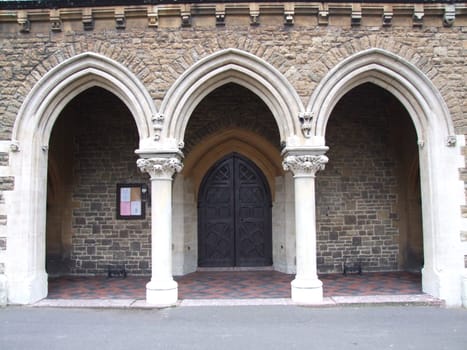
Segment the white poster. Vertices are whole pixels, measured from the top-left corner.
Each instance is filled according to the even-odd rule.
[[[133,215],[137,216],[141,215],[141,202],[139,201],[132,201],[131,204],[131,215]]]
[[[120,201],[123,202],[130,202],[131,198],[131,188],[127,187],[122,187],[120,190]]]

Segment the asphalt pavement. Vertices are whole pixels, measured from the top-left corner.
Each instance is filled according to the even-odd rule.
[[[29,349],[39,350],[108,349],[204,349],[236,350],[259,349],[322,349],[329,350],[366,349],[377,350],[384,349],[467,350],[467,309],[447,309],[442,307],[402,306],[379,306],[319,308],[292,306],[231,306],[181,307],[161,309],[81,309],[16,307],[10,306],[0,309],[0,350]]]

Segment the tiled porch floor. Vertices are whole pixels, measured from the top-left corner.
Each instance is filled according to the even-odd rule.
[[[179,284],[179,299],[241,299],[264,298],[290,298],[290,283],[295,276],[273,271],[250,271],[206,272],[202,271],[175,278]],[[343,296],[395,295],[421,294],[421,275],[405,272],[390,272],[388,273],[365,273],[361,276],[357,275],[344,276],[340,274],[322,275],[319,277],[324,284],[324,297]],[[150,277],[138,277],[130,276],[126,278],[88,277],[69,276],[71,277],[50,278],[48,299],[145,299],[145,286]]]

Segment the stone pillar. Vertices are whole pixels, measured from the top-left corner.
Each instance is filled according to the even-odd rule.
[[[465,273],[461,276],[461,296],[462,306],[465,308],[467,308],[467,272],[463,272]],[[0,304],[1,306],[1,301]]]
[[[5,275],[4,274],[0,274],[0,307],[8,305],[7,304],[7,280]]]
[[[316,224],[315,201],[315,176],[316,172],[323,169],[328,160],[327,156],[321,155],[293,155],[284,156],[283,166],[285,171],[290,170],[294,176],[295,212],[296,254],[296,277],[291,283],[291,296],[293,301],[300,303],[320,303],[323,299],[323,291],[322,282],[318,279],[317,272],[316,243]]]
[[[181,171],[182,167],[180,157],[176,156],[171,156],[167,157],[143,158],[136,162],[141,171],[149,173],[151,177],[151,199],[152,203],[151,212],[151,251],[152,271],[151,280],[146,286],[146,302],[149,304],[165,306],[175,305],[178,299],[178,286],[172,275],[172,180],[174,174]]]

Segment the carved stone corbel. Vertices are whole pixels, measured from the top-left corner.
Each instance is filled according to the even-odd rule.
[[[114,16],[116,25],[116,29],[125,29],[126,27],[126,20],[124,8],[115,8],[115,12]]]
[[[31,28],[31,23],[28,17],[28,13],[25,11],[18,11],[17,16],[17,21],[20,27],[20,30],[18,30],[22,33],[29,33]]]
[[[215,14],[216,18],[216,26],[224,26],[225,24],[225,4],[217,4],[216,6],[216,10]]]
[[[454,24],[455,20],[455,15],[456,13],[455,6],[451,4],[449,4],[445,6],[445,9],[443,19],[443,25],[446,27],[450,27]]]
[[[89,31],[94,29],[94,21],[91,8],[85,8],[84,10],[83,8],[82,16],[83,28],[85,31]]]
[[[284,6],[284,25],[290,26],[294,24],[294,19],[295,11],[294,4],[292,3],[285,3]]]
[[[13,152],[19,152],[20,150],[19,141],[15,140],[13,140],[10,144],[10,151]]]
[[[260,17],[260,12],[259,5],[257,4],[252,3],[251,5],[250,3],[250,25],[254,26],[258,26],[260,24],[259,15]]]
[[[159,24],[159,20],[158,9],[156,6],[151,7],[153,8],[148,9],[148,15],[147,13],[148,21],[148,27],[152,27],[157,28]]]
[[[60,32],[62,29],[62,23],[59,10],[51,10],[50,12],[50,16],[51,30],[54,32]]]
[[[161,133],[163,129],[164,117],[162,114],[158,113],[156,113],[152,118],[153,127],[154,133],[154,139],[155,141],[159,141],[161,136]]]
[[[384,12],[382,17],[383,27],[388,27],[392,26],[393,12],[391,7],[391,9],[387,9],[385,8]]]
[[[424,8],[422,4],[417,4],[414,6],[413,21],[413,27],[422,27],[423,25],[424,12]]]
[[[352,8],[351,17],[351,26],[360,26],[361,24],[362,17],[362,13],[360,4],[353,4]]]
[[[181,12],[181,23],[182,27],[190,27],[192,23],[191,10],[191,6],[189,5],[182,5]]]
[[[457,142],[456,136],[452,135],[451,135],[447,137],[446,144],[447,147],[455,147]]]
[[[313,113],[311,112],[301,112],[299,115],[299,119],[301,124],[301,128],[302,132],[305,137],[306,138],[310,138],[311,136],[312,125]]]
[[[329,12],[328,5],[323,3],[319,5],[321,6],[320,7],[318,13],[318,25],[320,25],[327,26],[329,23]]]

